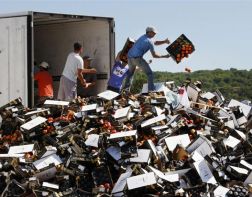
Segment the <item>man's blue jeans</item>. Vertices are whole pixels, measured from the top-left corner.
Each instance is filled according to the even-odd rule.
[[[153,83],[154,78],[153,73],[148,63],[141,57],[137,58],[128,58],[128,62],[129,70],[128,74],[125,80],[125,84],[123,89],[127,89],[131,87],[133,76],[137,65],[147,76],[148,82],[148,91],[152,91],[155,90],[154,81]]]

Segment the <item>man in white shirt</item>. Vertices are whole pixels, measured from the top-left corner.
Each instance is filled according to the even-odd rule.
[[[84,69],[83,66],[83,60],[81,56],[79,55],[82,53],[83,49],[81,44],[79,43],[74,43],[74,52],[72,52],[68,55],[66,63],[60,80],[60,84],[58,94],[58,99],[61,100],[70,101],[75,98],[76,98],[77,94],[76,88],[77,86],[77,77],[79,78],[80,82],[83,87],[86,87],[86,82],[82,74],[83,72],[88,73],[96,73],[96,69]]]

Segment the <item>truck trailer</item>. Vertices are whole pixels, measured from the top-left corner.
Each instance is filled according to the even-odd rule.
[[[5,104],[14,99],[20,96],[25,105],[30,107],[34,105],[35,92],[34,79],[34,66],[35,62],[39,63],[45,61],[49,63],[50,67],[49,71],[53,77],[54,96],[57,97],[59,82],[66,60],[68,54],[73,51],[73,43],[80,42],[83,46],[84,50],[82,55],[88,55],[94,58],[92,65],[97,71],[97,80],[96,85],[92,90],[94,95],[105,90],[110,73],[111,66],[114,62],[115,54],[115,33],[114,29],[115,25],[113,17],[88,16],[65,14],[28,11],[28,12],[0,15],[0,80],[0,106]]]

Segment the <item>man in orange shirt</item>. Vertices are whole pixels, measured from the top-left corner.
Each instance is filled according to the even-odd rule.
[[[38,81],[38,89],[39,103],[43,103],[46,99],[52,99],[53,97],[53,82],[52,77],[48,71],[49,65],[47,62],[41,62],[39,66],[40,69],[41,70],[34,75],[34,80]]]

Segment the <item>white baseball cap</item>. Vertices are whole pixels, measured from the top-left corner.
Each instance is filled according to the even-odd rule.
[[[155,27],[151,26],[150,26],[146,28],[146,32],[151,32],[158,33],[158,32]]]
[[[43,61],[44,62],[41,62],[39,66],[45,68],[45,69],[49,68],[49,64],[48,63]]]

